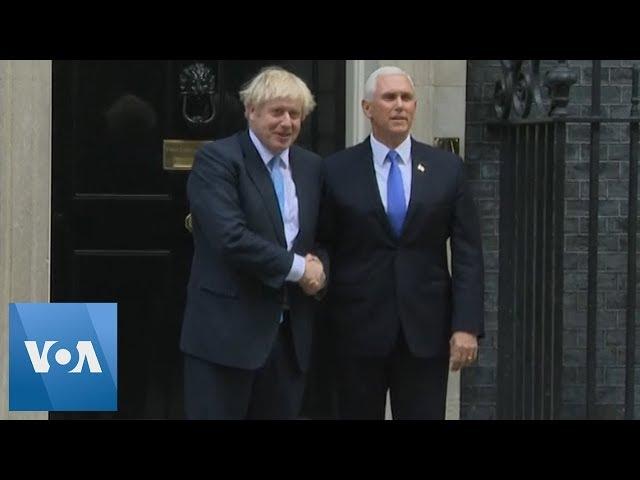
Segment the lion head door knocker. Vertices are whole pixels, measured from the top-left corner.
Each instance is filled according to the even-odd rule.
[[[185,120],[190,125],[201,127],[212,122],[216,115],[216,111],[214,98],[215,94],[215,76],[212,69],[201,63],[194,63],[184,68],[179,77],[180,83],[180,95],[182,99],[182,115]]]

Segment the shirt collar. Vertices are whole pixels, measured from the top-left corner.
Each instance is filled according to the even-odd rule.
[[[382,166],[388,153],[391,149],[376,139],[372,133],[370,136],[370,142],[372,150],[374,163],[378,166]],[[411,137],[409,134],[406,139],[396,148],[394,149],[401,157],[400,163],[405,164],[409,161],[411,150]]]
[[[268,167],[268,164],[271,160],[276,155],[268,150],[253,131],[249,128],[249,135],[252,141],[265,165]],[[289,169],[289,147],[282,152],[278,155],[282,160],[286,168]]]

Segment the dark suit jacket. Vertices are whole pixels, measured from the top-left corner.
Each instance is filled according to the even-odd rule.
[[[411,195],[403,230],[399,240],[393,234],[382,203],[377,185],[369,137],[362,143],[328,157],[324,162],[324,188],[319,238],[330,254],[332,275],[328,288],[329,314],[334,339],[339,353],[362,356],[385,356],[394,346],[401,326],[412,354],[424,358],[448,354],[448,342],[453,331],[461,330],[483,336],[483,260],[480,231],[474,204],[464,180],[463,162],[458,156],[412,140],[412,170]],[[448,272],[446,240],[451,237],[452,261],[452,276]]]
[[[292,333],[299,365],[303,371],[307,369],[316,300],[305,295],[297,284],[285,281],[293,260],[293,253],[286,250],[284,227],[270,175],[246,131],[208,144],[198,151],[188,182],[187,189],[193,221],[194,254],[187,294],[187,300],[180,345],[184,352],[217,364],[246,369],[256,369],[264,364],[275,340],[283,305],[289,305]],[[299,204],[299,230],[292,251],[304,256],[313,251],[321,190],[321,158],[317,155],[293,145],[290,149],[290,164]],[[316,252],[321,257],[328,275],[327,255]]]

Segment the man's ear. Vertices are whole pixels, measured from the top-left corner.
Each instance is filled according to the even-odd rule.
[[[366,100],[363,99],[361,103],[361,104],[363,111],[363,112],[367,118],[371,118],[370,107],[371,107],[371,103]]]

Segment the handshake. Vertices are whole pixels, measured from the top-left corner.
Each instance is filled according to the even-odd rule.
[[[308,253],[305,258],[305,270],[303,276],[298,282],[304,292],[308,295],[315,295],[325,286],[326,280],[323,264],[317,256]]]

